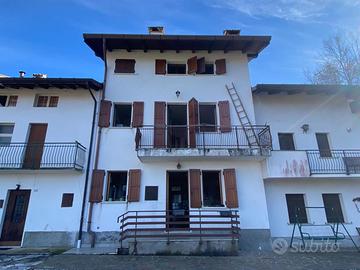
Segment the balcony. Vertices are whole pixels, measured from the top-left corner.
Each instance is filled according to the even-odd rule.
[[[86,148],[77,142],[72,143],[13,143],[0,145],[0,170],[29,170],[52,169],[70,169],[81,170],[84,168]]]
[[[184,160],[199,159],[257,159],[261,160],[270,155],[272,146],[271,134],[269,126],[249,126],[245,127],[237,126],[226,127],[216,126],[203,126],[146,126],[138,128],[136,133],[135,140],[137,154],[140,160],[144,161],[167,160],[173,160],[177,161],[180,159]]]

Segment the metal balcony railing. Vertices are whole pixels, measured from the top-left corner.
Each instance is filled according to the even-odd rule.
[[[355,174],[360,174],[360,150],[306,150],[310,170],[310,174],[348,174],[346,175]]]
[[[78,142],[73,143],[20,143],[0,144],[0,169],[30,169],[34,170],[41,169],[70,169],[83,170],[85,159],[86,148]]]
[[[158,148],[175,149],[179,149],[194,148],[207,150],[216,149],[246,149],[250,148],[255,149],[260,149],[272,150],[272,140],[269,126],[248,126],[244,127],[240,126],[234,126],[226,127],[206,125],[192,126],[185,125],[183,126],[168,126],[146,126],[137,128],[135,141],[137,150],[142,149],[154,149]],[[255,144],[250,144],[247,135],[250,136],[255,133],[256,140],[251,140],[259,143]]]

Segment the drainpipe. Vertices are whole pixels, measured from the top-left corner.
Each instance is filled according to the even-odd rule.
[[[91,229],[92,218],[94,202],[90,202],[89,207],[88,220],[87,227],[87,231],[90,236],[90,241],[92,249],[95,245],[95,234]],[[107,72],[106,45],[106,40],[107,39],[103,38],[103,44],[104,70],[103,91],[102,89],[101,101],[105,99],[105,93],[107,77]],[[98,133],[95,153],[94,170],[98,169],[99,154],[101,137],[102,131],[102,127],[98,127]]]
[[[87,193],[89,178],[91,161],[93,144],[94,135],[96,119],[97,101],[92,92],[90,87],[88,85],[88,89],[91,96],[94,102],[93,116],[92,121],[91,134],[90,141],[88,158],[86,172],[85,183],[84,187],[82,204],[81,213],[80,223],[79,228],[77,244],[77,248],[81,248],[82,234],[83,224],[85,212],[86,201]]]

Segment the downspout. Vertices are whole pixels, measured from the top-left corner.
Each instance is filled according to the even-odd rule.
[[[88,89],[91,96],[94,102],[94,106],[92,122],[91,133],[90,141],[88,158],[86,172],[85,183],[84,187],[82,204],[81,213],[80,223],[79,227],[77,244],[77,248],[81,248],[82,234],[83,224],[85,212],[86,201],[87,193],[89,178],[91,161],[93,144],[94,135],[96,119],[97,103],[97,101],[92,92],[90,87],[88,85]]]
[[[92,218],[94,202],[90,202],[89,207],[88,220],[87,227],[87,231],[90,236],[90,241],[92,249],[95,245],[95,234],[91,229]],[[106,40],[107,39],[103,38],[103,49],[104,71],[103,89],[101,97],[102,102],[105,98],[105,93],[107,77],[107,72],[106,45]],[[101,137],[102,131],[102,127],[98,127],[98,133],[95,153],[94,170],[98,169],[99,154]]]

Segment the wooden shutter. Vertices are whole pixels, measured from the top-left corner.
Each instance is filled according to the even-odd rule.
[[[144,108],[144,102],[135,101],[137,102],[133,102],[133,121],[132,126],[135,127],[139,127],[143,126],[143,122]]]
[[[129,174],[128,193],[128,202],[139,202],[140,196],[140,190],[141,170],[137,169],[131,169],[133,170],[129,170]]]
[[[72,193],[63,193],[62,198],[61,208],[62,207],[71,207],[73,206],[73,202],[74,194]]]
[[[308,223],[307,215],[305,205],[304,199],[304,195],[302,194],[286,194],[286,199],[288,211],[289,220],[291,224],[298,223]]]
[[[226,206],[229,208],[238,208],[238,197],[237,193],[236,174],[235,169],[224,169],[223,173],[224,177],[225,190],[226,196]]]
[[[166,60],[162,59],[156,59],[155,62],[155,74],[165,75],[166,73]]]
[[[98,203],[102,201],[103,197],[103,190],[105,171],[103,170],[93,170],[92,176],[91,189],[90,193],[89,202],[96,203]]]
[[[325,211],[328,224],[329,223],[338,223],[338,222],[342,223],[344,222],[344,218],[342,210],[341,205],[339,194],[322,194]]]
[[[189,170],[190,180],[190,196],[191,208],[200,208],[201,206],[201,191],[200,174],[200,170],[198,169],[191,169]]]
[[[216,74],[218,75],[225,74],[226,72],[226,60],[224,59],[219,59],[215,61],[216,69]]]
[[[192,57],[187,60],[188,70],[188,74],[195,74],[197,71],[197,57],[195,56],[193,57]]]
[[[154,105],[154,147],[157,148],[161,148],[165,147],[165,123],[166,103],[164,102],[156,101]]]
[[[23,168],[28,169],[38,169],[41,167],[41,163],[43,154],[45,141],[47,130],[47,124],[30,124],[29,134],[26,147],[24,159],[23,164]]]
[[[231,125],[230,112],[230,108],[229,101],[219,101],[218,103],[220,119],[220,131],[223,132],[231,132]]]
[[[135,73],[135,62],[137,62],[133,59],[116,59],[115,62],[115,68],[114,72],[117,73]]]
[[[198,101],[194,98],[192,98],[189,102],[188,106],[189,116],[189,142],[190,148],[196,148],[196,133],[198,129],[199,122],[198,111]]]
[[[202,74],[205,73],[206,69],[205,64],[205,58],[203,57],[198,59],[197,60],[197,72],[198,74]]]
[[[111,105],[112,107],[111,101],[106,100],[102,100],[100,104],[99,121],[98,123],[99,127],[109,127],[110,125]]]

